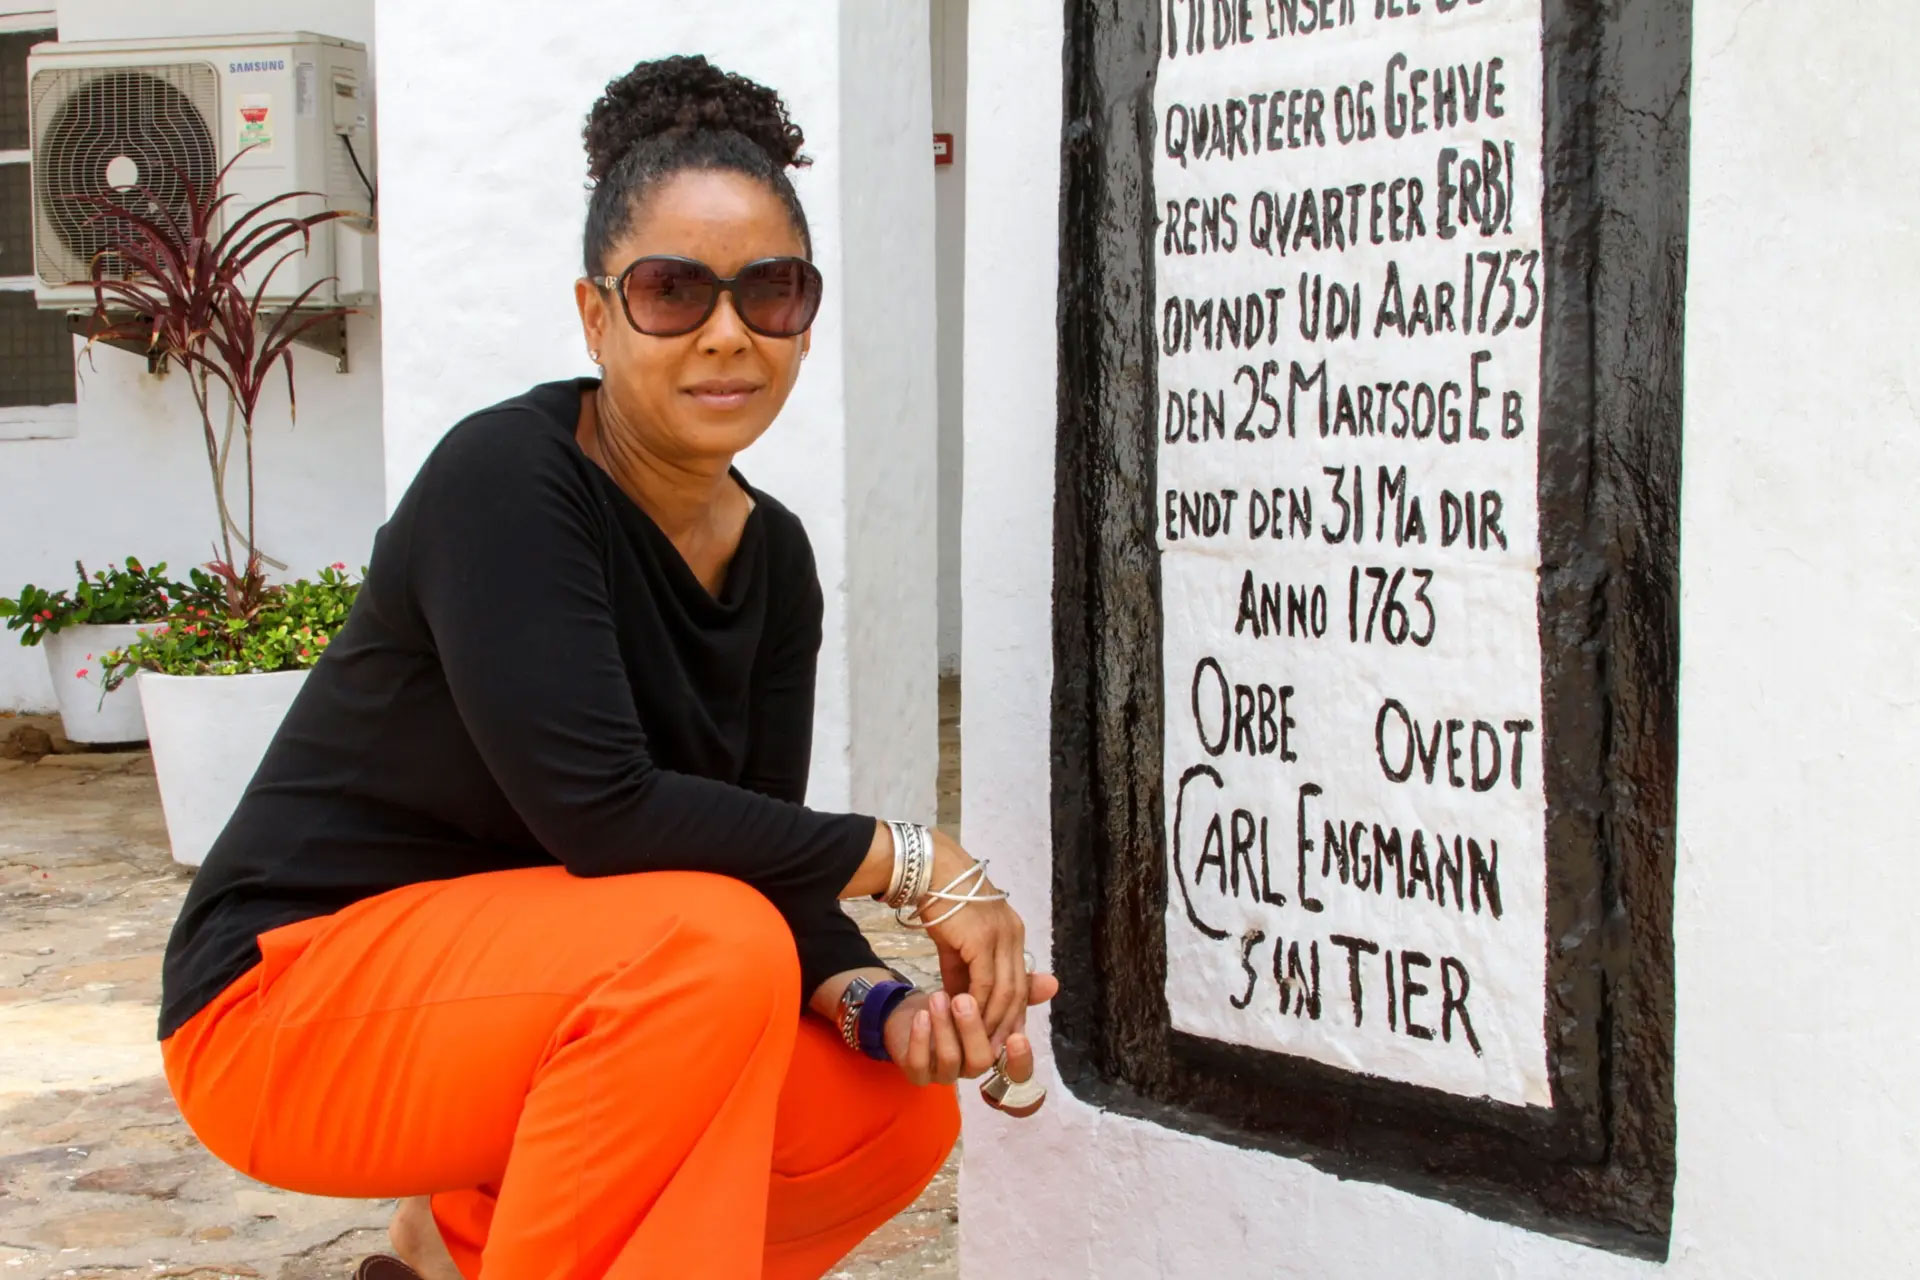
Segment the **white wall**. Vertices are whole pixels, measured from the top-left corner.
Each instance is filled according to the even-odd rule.
[[[1920,354],[1906,300],[1920,285],[1910,212],[1920,205],[1920,144],[1906,124],[1920,109],[1909,67],[1920,51],[1907,0],[1862,0],[1832,8],[1695,0],[1692,209],[1682,545],[1682,717],[1676,917],[1679,1171],[1671,1261],[1659,1268],[1492,1223],[1448,1206],[1091,1109],[1060,1090],[1037,1120],[1014,1123],[971,1105],[962,1189],[962,1276],[1430,1278],[1793,1277],[1909,1275],[1920,1246],[1920,1124],[1910,1101],[1920,1089],[1920,1000],[1905,977],[1907,917],[1920,885],[1911,832],[1920,794],[1920,664],[1914,657],[1920,602],[1920,539],[1907,509],[1920,458]],[[1048,688],[1057,136],[1061,58],[1059,6],[976,0],[972,15],[970,262],[1022,265],[968,282],[996,299],[992,324],[970,308],[966,371],[969,495],[965,516],[965,827],[970,848],[996,856],[1043,950],[1049,907]]]
[[[94,569],[132,554],[180,573],[210,557],[218,531],[197,413],[182,377],[153,378],[135,355],[103,348],[80,362],[76,432],[66,439],[0,440],[0,594],[13,594],[23,582],[70,586],[75,558]],[[350,321],[350,373],[339,375],[331,358],[302,348],[296,354],[299,424],[288,423],[283,380],[271,386],[264,400],[257,446],[261,546],[300,574],[336,561],[364,564],[382,508],[380,316],[371,308]],[[200,0],[163,5],[117,0],[60,0],[57,23],[62,40],[100,40],[301,29],[370,43],[373,0]],[[0,710],[49,710],[54,702],[42,651],[15,646],[0,638]]]
[[[553,8],[500,1],[467,5],[453,22],[443,4],[390,0],[379,7],[388,504],[396,501],[431,446],[459,417],[546,380],[589,372],[573,300],[586,198],[580,125],[605,83],[642,59],[692,51],[777,88],[806,133],[813,166],[796,174],[828,289],[809,360],[782,419],[741,462],[745,473],[800,514],[813,540],[828,607],[821,661],[812,799],[932,817],[934,762],[934,394],[930,183],[926,11],[876,0],[820,2],[771,20],[763,4],[641,7],[615,0],[581,0],[557,20]],[[841,79],[848,57],[859,70]]]
[[[60,37],[64,41],[210,36],[252,32],[267,33],[306,31],[339,37],[367,45],[372,54],[374,0],[166,0],[166,4],[144,0],[51,0],[45,7],[58,8]]]
[[[940,671],[955,675],[960,669],[962,633],[961,572],[961,513],[963,504],[964,426],[963,366],[966,168],[968,153],[966,130],[967,0],[931,0],[932,130],[953,135],[953,164],[935,169],[936,246],[935,250],[938,327],[938,638]]]
[[[965,429],[962,524],[962,828],[969,851],[994,859],[994,876],[1023,915],[1038,969],[1050,968],[1050,775],[1051,617],[1062,32],[1062,7],[1023,0],[972,0],[969,6],[966,225],[964,380]],[[966,1144],[960,1179],[962,1277],[1091,1276],[1093,1234],[1119,1225],[1097,1221],[1106,1203],[1122,1214],[1140,1209],[1122,1188],[1150,1183],[1107,1163],[1126,1153],[1094,1138],[1106,1118],[1065,1094],[1055,1079],[1047,1107],[1029,1122],[1009,1122],[962,1089]],[[1045,1044],[1045,1009],[1029,1021],[1037,1045]],[[1140,1249],[1144,1232],[1132,1231],[1123,1251]]]

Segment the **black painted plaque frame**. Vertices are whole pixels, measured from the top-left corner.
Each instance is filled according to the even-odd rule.
[[[1055,961],[1065,984],[1051,1025],[1067,1087],[1087,1101],[1231,1144],[1280,1152],[1341,1174],[1390,1184],[1491,1217],[1643,1257],[1666,1256],[1674,1178],[1672,893],[1678,661],[1678,521],[1692,0],[1545,0],[1546,292],[1540,410],[1541,621],[1548,874],[1547,1034],[1554,1107],[1523,1108],[1470,1099],[1172,1032],[1167,1009],[1159,558],[1154,539],[1155,435],[1153,88],[1161,26],[1154,0],[1066,0],[1056,504],[1053,735]]]

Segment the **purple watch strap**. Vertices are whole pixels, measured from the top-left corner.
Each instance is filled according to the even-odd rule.
[[[887,1018],[902,1000],[916,989],[909,983],[889,980],[875,984],[868,993],[859,1012],[857,1027],[858,1042],[862,1052],[876,1061],[888,1061],[889,1057],[884,1042],[884,1029]]]

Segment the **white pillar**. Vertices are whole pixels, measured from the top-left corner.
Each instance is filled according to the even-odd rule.
[[[858,804],[932,820],[937,762],[937,461],[936,329],[929,31],[927,7],[890,0],[842,0],[839,43],[840,270],[845,296],[843,327],[846,645],[851,736],[851,794]]]
[[[962,648],[961,601],[964,438],[963,354],[965,266],[965,212],[966,170],[970,149],[966,133],[967,75],[966,69],[968,0],[931,0],[933,128],[953,139],[949,164],[936,170],[935,184],[939,386],[938,439],[939,514],[938,525],[938,647],[941,672],[958,673]]]
[[[542,381],[589,372],[573,302],[586,197],[580,132],[586,111],[608,81],[644,59],[691,51],[776,88],[805,132],[813,166],[795,174],[828,288],[810,360],[781,420],[741,461],[743,472],[802,516],[813,541],[826,601],[811,800],[818,805],[932,817],[935,764],[935,379],[927,19],[923,6],[852,0],[796,6],[771,20],[766,5],[733,0],[683,7],[579,0],[559,20],[551,7],[487,0],[450,11],[424,0],[393,0],[378,7],[387,500],[391,507],[436,441],[460,417]]]

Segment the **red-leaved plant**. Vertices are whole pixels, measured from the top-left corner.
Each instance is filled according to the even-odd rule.
[[[273,212],[277,206],[316,193],[288,192],[228,218],[233,193],[220,193],[242,150],[203,188],[176,167],[182,195],[171,202],[146,185],[70,198],[95,208],[91,221],[106,224],[110,244],[92,260],[92,282],[97,303],[88,338],[142,342],[150,358],[174,365],[187,376],[200,416],[219,518],[222,555],[209,567],[225,582],[233,616],[250,617],[265,586],[262,562],[285,568],[259,552],[255,532],[254,426],[262,392],[276,362],[285,368],[291,414],[294,400],[292,346],[305,332],[350,313],[344,307],[304,308],[326,280],[313,282],[290,303],[270,310],[263,303],[274,275],[288,260],[309,250],[313,227],[346,214],[339,210],[297,216]],[[233,517],[227,497],[227,474],[237,417],[243,443],[246,513],[244,526]],[[216,427],[215,382],[227,392],[223,427]],[[243,541],[236,556],[234,535]]]

